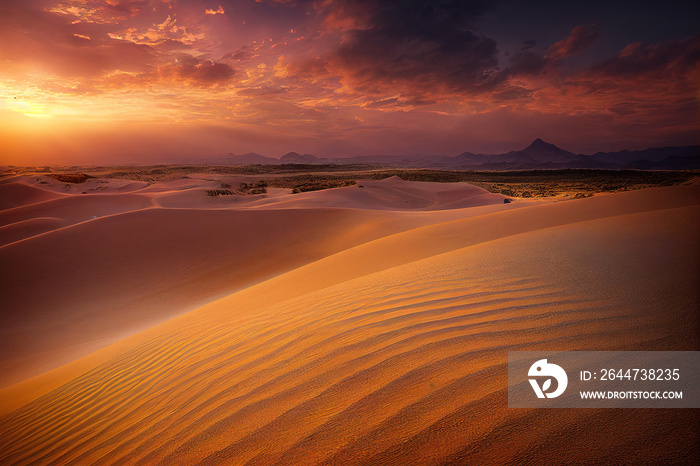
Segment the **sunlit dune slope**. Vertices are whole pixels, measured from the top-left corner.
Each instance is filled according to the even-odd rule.
[[[381,180],[362,180],[355,186],[302,193],[295,196],[275,197],[256,201],[250,204],[257,207],[264,206],[282,208],[339,207],[386,210],[434,210],[455,209],[503,203],[505,196],[488,192],[484,189],[465,183],[409,182],[395,176]]]
[[[119,353],[82,375],[0,419],[0,464],[115,464],[484,464],[640,462],[698,464],[696,413],[691,410],[508,410],[506,362],[508,350],[696,350],[698,346],[698,236],[700,211],[696,187],[654,189],[495,213],[423,227],[359,245],[233,294],[132,337]]]

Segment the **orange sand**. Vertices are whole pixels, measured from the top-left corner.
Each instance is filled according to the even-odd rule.
[[[700,188],[693,186],[649,189],[564,202],[519,202],[503,205],[502,198],[464,184],[451,186],[386,180],[365,186],[247,200],[205,198],[196,183],[129,187],[126,193],[67,195],[54,185],[45,199],[19,187],[11,206],[0,213],[13,237],[0,250],[3,283],[9,283],[3,314],[1,365],[6,386],[0,394],[0,464],[452,464],[597,462],[698,462],[696,417],[693,410],[532,410],[507,408],[507,350],[698,350]],[[10,181],[43,190],[32,179]]]

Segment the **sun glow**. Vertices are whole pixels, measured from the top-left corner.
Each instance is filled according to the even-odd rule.
[[[20,113],[27,116],[39,118],[48,118],[52,117],[51,113],[44,106],[25,101],[19,100],[15,99],[3,101],[3,107],[15,112]]]

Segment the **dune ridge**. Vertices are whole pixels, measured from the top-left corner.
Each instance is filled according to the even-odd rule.
[[[698,348],[698,188],[675,186],[509,210],[487,211],[467,218],[433,217],[430,224],[413,223],[402,231],[384,229],[377,237],[342,248],[194,310],[135,335],[82,374],[0,418],[0,462],[14,464],[45,463],[162,464],[431,464],[552,462],[565,458],[578,463],[660,461],[694,462],[699,459],[693,410],[508,410],[505,360],[508,350],[684,350]]]

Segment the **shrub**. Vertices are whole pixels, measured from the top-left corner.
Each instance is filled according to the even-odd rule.
[[[58,174],[52,173],[47,175],[57,180],[64,183],[69,183],[78,184],[83,183],[93,176],[82,173],[70,174]]]
[[[207,195],[210,196],[218,196],[232,195],[236,194],[232,191],[228,189],[216,189],[214,190],[207,190]]]

